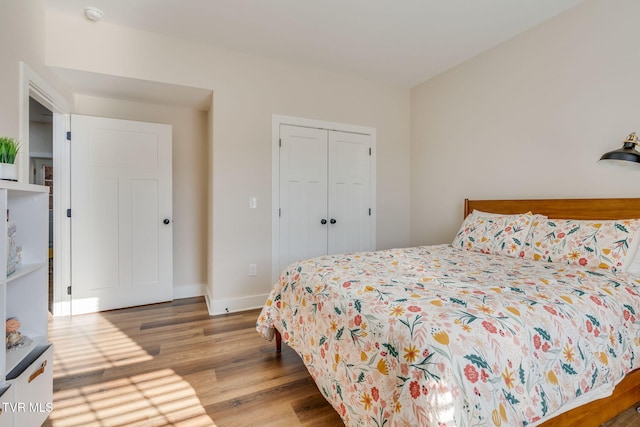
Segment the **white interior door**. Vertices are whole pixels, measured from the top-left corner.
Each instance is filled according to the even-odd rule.
[[[326,254],[327,246],[327,132],[321,129],[284,125],[280,125],[280,134],[280,271],[292,262]]]
[[[172,173],[171,140],[172,130],[170,125],[129,121],[77,115],[71,115],[71,235],[72,313],[77,314],[153,303],[171,300],[173,284],[172,253]]]
[[[371,140],[370,135],[335,131],[328,131],[329,170],[328,209],[329,215],[328,240],[328,254],[367,251],[374,249],[370,231],[372,222],[372,210],[370,185],[371,169]]]

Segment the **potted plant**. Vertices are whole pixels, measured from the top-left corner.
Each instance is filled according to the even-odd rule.
[[[17,171],[15,163],[16,157],[19,151],[20,147],[19,143],[14,138],[8,137],[0,137],[0,179],[16,181],[17,179]]]

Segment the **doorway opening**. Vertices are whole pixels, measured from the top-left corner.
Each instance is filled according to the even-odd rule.
[[[48,253],[49,271],[48,278],[49,299],[48,303],[50,312],[53,312],[53,299],[54,291],[53,287],[54,267],[54,243],[53,222],[54,218],[53,203],[53,190],[54,182],[53,159],[53,112],[47,108],[33,98],[29,96],[29,182],[33,184],[49,186],[49,216],[48,239]]]

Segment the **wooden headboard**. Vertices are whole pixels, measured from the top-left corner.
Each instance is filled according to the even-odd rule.
[[[516,214],[530,211],[535,214],[541,214],[553,219],[623,219],[640,218],[640,198],[603,198],[599,199],[545,199],[513,200],[475,200],[465,199],[464,212],[465,217],[475,209],[481,211],[505,214]]]

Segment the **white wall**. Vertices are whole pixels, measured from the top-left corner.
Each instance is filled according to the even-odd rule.
[[[167,124],[172,125],[173,199],[173,270],[174,298],[203,295],[207,281],[206,263],[207,243],[207,197],[208,185],[207,112],[193,109],[112,99],[78,94],[75,98],[75,113],[79,114]]]
[[[410,99],[408,90],[386,86],[373,82],[213,48],[104,23],[97,24],[52,13],[47,16],[47,63],[51,66],[210,89],[214,91],[213,116],[210,152],[212,163],[210,189],[212,243],[208,248],[208,266],[210,273],[209,299],[235,310],[262,304],[271,286],[271,122],[273,113],[366,126],[376,128],[378,153],[377,176],[377,248],[405,246],[409,243],[409,113]],[[258,276],[249,278],[247,266],[252,263],[258,264]],[[257,196],[259,209],[248,209],[249,196]]]
[[[413,89],[411,95],[411,244],[449,243],[462,222],[463,198],[633,197],[640,195],[640,175],[631,171],[606,168],[596,162],[604,152],[619,148],[629,132],[640,131],[640,40],[637,18],[640,14],[640,3],[636,0],[588,0],[555,18]]]
[[[45,14],[40,0],[22,0],[20,1],[1,1],[0,7],[0,55],[2,62],[0,69],[0,135],[17,138],[21,138],[20,131],[20,95],[22,87],[20,83],[20,62],[24,62],[36,73],[64,97],[71,99],[71,91],[44,65],[45,49],[44,41],[45,33]],[[28,141],[22,141],[23,152],[28,152]]]

